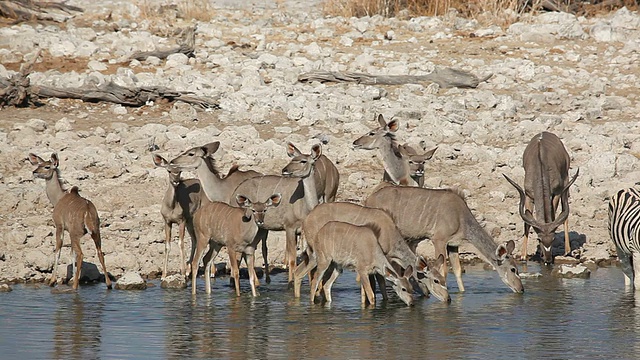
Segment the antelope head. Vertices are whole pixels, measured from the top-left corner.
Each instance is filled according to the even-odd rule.
[[[407,144],[403,144],[401,147],[407,155],[409,165],[410,173],[413,178],[419,178],[424,176],[424,168],[426,161],[430,160],[433,156],[438,147],[436,147],[430,150],[423,154],[418,154],[416,150]]]
[[[412,294],[412,287],[410,283],[409,279],[413,274],[413,269],[410,265],[405,271],[401,277],[393,268],[385,267],[384,274],[385,279],[391,283],[394,290],[401,300],[408,306],[412,306],[414,301]]]
[[[553,263],[552,248],[552,244],[555,238],[555,230],[566,221],[569,215],[568,192],[569,188],[575,181],[579,173],[579,168],[576,173],[563,189],[560,196],[562,207],[562,212],[550,223],[541,222],[536,219],[531,212],[525,209],[525,202],[526,196],[524,190],[514,181],[504,174],[503,175],[511,185],[513,185],[519,193],[520,196],[519,211],[521,218],[535,230],[542,245],[542,250],[543,260],[545,264],[549,264]]]
[[[395,144],[395,133],[399,128],[399,120],[391,120],[388,124],[385,120],[381,113],[376,118],[380,126],[360,137],[353,142],[353,149],[360,149],[371,150],[380,148],[387,142],[391,141]],[[397,145],[394,150],[400,157],[399,153],[400,149]]]
[[[170,165],[166,159],[161,156],[157,154],[152,154],[153,160],[156,167],[161,167],[166,169],[169,175],[169,179],[171,186],[176,187],[180,184],[181,180],[181,171],[178,167]]]
[[[268,208],[275,207],[279,205],[281,200],[281,193],[277,193],[270,196],[266,202],[253,202],[247,197],[240,194],[236,195],[236,201],[239,207],[243,208],[246,211],[243,217],[243,221],[249,221],[253,220],[260,228],[264,223],[265,214]]]
[[[494,259],[492,259],[498,273],[501,279],[513,292],[520,293],[524,292],[524,288],[520,277],[516,262],[512,254],[515,247],[515,241],[510,240],[504,244],[499,245],[496,249]]]
[[[49,161],[46,161],[37,155],[31,153],[27,156],[31,164],[38,167],[33,171],[33,177],[47,180],[51,179],[56,173],[59,165],[59,160],[56,153],[52,153]]]
[[[419,287],[424,294],[430,293],[439,300],[443,302],[451,302],[451,299],[448,290],[445,277],[438,271],[443,267],[445,261],[444,259],[444,255],[441,254],[431,268],[429,268],[426,259],[418,255],[416,267],[417,270],[416,277]]]
[[[203,160],[211,156],[219,149],[220,143],[219,141],[215,141],[204,145],[191,148],[185,151],[172,160],[171,160],[169,164],[181,170],[190,170],[198,168],[202,163]]]
[[[322,149],[320,144],[312,145],[311,154],[304,154],[293,145],[290,141],[287,145],[287,153],[291,158],[289,164],[282,169],[282,175],[289,177],[299,177],[303,178],[311,175],[314,167],[315,163],[322,154]]]

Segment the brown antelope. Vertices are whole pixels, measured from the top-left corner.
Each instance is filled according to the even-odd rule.
[[[316,266],[313,254],[317,234],[324,225],[331,221],[340,221],[356,225],[364,225],[370,223],[374,223],[378,226],[379,230],[377,239],[383,252],[392,264],[396,263],[404,269],[414,266],[415,271],[413,275],[424,294],[431,293],[441,301],[451,301],[443,274],[439,273],[440,267],[428,267],[427,262],[421,256],[417,257],[399,232],[391,216],[383,210],[363,206],[347,202],[335,202],[331,203],[320,204],[313,209],[303,221],[302,230],[307,246],[303,259],[296,269],[294,283],[294,293],[296,297],[300,296],[301,279]],[[383,278],[377,277],[384,299],[386,295]]]
[[[361,286],[361,301],[364,306],[367,302],[375,306],[375,296],[369,278],[369,274],[380,274],[392,283],[393,288],[402,301],[410,307],[413,303],[413,298],[410,291],[411,287],[408,278],[412,273],[412,267],[408,267],[402,276],[397,274],[383,252],[378,242],[379,230],[378,226],[372,223],[362,226],[355,225],[337,221],[330,221],[321,228],[316,235],[314,254],[317,264],[317,273],[312,282],[310,292],[312,304],[320,282],[328,271],[332,271],[330,276],[324,284],[323,289],[327,301],[331,303],[331,288],[333,283],[339,275],[341,267],[354,266],[360,278]]]
[[[551,247],[555,237],[555,230],[564,222],[565,254],[568,254],[571,250],[569,238],[568,223],[569,208],[568,203],[564,198],[569,196],[569,188],[578,177],[579,169],[570,180],[568,176],[570,164],[570,158],[562,142],[555,134],[548,132],[543,132],[533,137],[525,149],[523,156],[523,166],[525,170],[524,190],[514,181],[503,174],[509,183],[513,185],[520,194],[519,212],[524,222],[524,231],[522,253],[522,259],[526,261],[527,257],[527,243],[530,227],[534,228],[542,245],[543,261],[548,264],[553,262]],[[556,217],[556,210],[562,197],[562,213]]]
[[[220,143],[218,140],[204,145],[191,148],[185,151],[170,161],[169,165],[174,168],[181,171],[190,170],[194,170],[202,186],[202,190],[205,194],[207,200],[224,202],[235,205],[235,198],[231,199],[231,195],[240,183],[247,179],[262,175],[261,173],[251,170],[245,171],[239,170],[236,165],[232,166],[227,175],[222,177],[215,165],[215,162],[212,156],[219,149]],[[271,282],[268,265],[268,252],[265,239],[262,243],[262,249],[265,279],[267,283]]]
[[[418,183],[412,178],[408,159],[409,155],[401,145],[395,140],[395,133],[399,127],[399,120],[393,120],[386,122],[381,114],[377,116],[379,127],[356,139],[353,143],[354,149],[361,149],[370,150],[379,149],[382,156],[385,173],[385,178],[390,179],[391,183],[398,185],[409,186],[418,186]]]
[[[402,149],[401,153],[406,154],[409,166],[409,172],[411,177],[418,185],[418,187],[424,187],[424,181],[425,165],[426,161],[431,159],[438,147],[436,147],[422,154],[418,154],[418,152],[412,147],[406,143],[400,146]],[[385,171],[383,176],[383,180],[388,181],[392,181],[391,179]]]
[[[339,183],[339,172],[333,163],[323,153],[319,158],[315,165],[314,174],[319,201],[326,202],[334,202],[336,196]],[[290,141],[287,145],[287,155],[291,158],[303,154]]]
[[[267,209],[279,205],[281,194],[272,194],[264,203],[251,201],[248,197],[241,195],[236,195],[236,202],[239,207],[235,207],[223,202],[206,202],[202,204],[200,209],[194,214],[194,225],[197,241],[195,254],[191,264],[192,282],[192,294],[196,295],[196,281],[199,262],[202,258],[205,265],[205,288],[208,295],[211,291],[211,279],[210,274],[213,260],[222,247],[227,246],[232,279],[234,279],[236,295],[240,297],[239,278],[239,262],[237,258],[237,252],[242,253],[246,258],[252,292],[252,296],[257,296],[256,286],[257,280],[254,263],[254,252],[259,238],[256,237],[259,227],[263,225]],[[203,257],[203,253],[208,245],[209,250]]]
[[[192,219],[195,211],[199,208],[202,194],[200,182],[195,179],[191,179],[181,180],[181,171],[169,165],[166,159],[154,153],[153,158],[154,165],[166,169],[169,177],[169,185],[162,200],[161,213],[164,221],[165,241],[165,255],[163,268],[162,279],[166,278],[167,272],[167,266],[172,237],[171,235],[173,224],[179,224],[178,242],[180,254],[181,274],[186,275],[184,248],[184,242],[185,228],[188,232],[192,242],[190,259],[192,258],[195,247],[195,236]]]
[[[103,270],[107,288],[112,289],[111,281],[105,265],[104,255],[101,249],[100,220],[96,208],[92,202],[80,196],[78,192],[78,187],[74,186],[67,191],[63,190],[60,179],[59,160],[56,153],[52,153],[49,162],[31,152],[28,156],[30,163],[38,167],[32,172],[35,177],[45,180],[47,196],[54,207],[53,212],[53,219],[56,230],[56,244],[54,254],[55,259],[53,273],[49,282],[50,286],[55,286],[57,277],[57,269],[65,230],[69,233],[72,250],[75,256],[73,290],[78,288],[81,272],[83,257],[80,241],[82,237],[88,233],[95,243],[97,254]]]
[[[524,292],[516,263],[511,254],[516,244],[512,240],[498,246],[476,220],[461,194],[451,189],[431,189],[412,187],[390,186],[378,190],[366,199],[365,206],[384,209],[390,213],[403,237],[410,242],[410,246],[415,249],[420,241],[429,238],[434,246],[436,256],[448,254],[460,291],[465,291],[461,276],[462,270],[459,257],[458,248],[463,240],[471,242],[479,252],[479,255],[495,269],[504,283],[515,292]],[[447,268],[444,264],[440,272],[446,276]]]
[[[233,195],[244,194],[251,198],[264,198],[274,193],[281,193],[283,198],[282,203],[272,211],[262,226],[265,230],[285,231],[286,235],[285,256],[289,274],[288,278],[289,286],[293,285],[293,274],[296,264],[297,238],[303,220],[307,215],[318,203],[314,172],[315,165],[322,152],[320,144],[313,146],[309,155],[300,153],[292,158],[289,163],[282,170],[282,176],[268,175],[253,178],[246,180],[238,186]]]

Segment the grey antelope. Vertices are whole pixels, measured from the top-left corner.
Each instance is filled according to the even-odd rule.
[[[236,204],[235,199],[230,197],[240,183],[247,179],[262,175],[261,173],[251,170],[244,171],[239,169],[236,165],[232,166],[227,175],[223,177],[217,168],[213,156],[220,147],[220,141],[215,141],[202,146],[198,146],[188,149],[170,161],[169,166],[177,171],[181,171],[194,170],[200,182],[203,191],[206,196],[201,196],[201,202],[206,201],[218,201],[225,202],[232,205]],[[268,253],[266,241],[262,241],[262,248],[263,260],[266,282],[270,283],[270,278],[268,264]]]
[[[545,263],[553,263],[553,256],[551,250],[552,244],[555,238],[555,230],[564,222],[565,255],[571,251],[568,227],[569,206],[568,204],[569,188],[575,181],[579,173],[579,169],[570,180],[568,176],[570,164],[570,158],[562,142],[555,134],[548,132],[543,132],[534,136],[525,149],[523,156],[523,166],[525,170],[524,190],[514,181],[507,176],[503,174],[509,183],[513,185],[520,194],[519,214],[524,221],[524,231],[522,253],[522,259],[526,261],[527,255],[527,243],[530,227],[534,228],[542,245],[542,256]],[[556,211],[562,198],[562,212],[556,217]]]
[[[632,286],[636,291],[640,291],[640,191],[633,188],[619,190],[612,198],[608,205],[608,227],[611,238],[616,247],[618,257],[620,261],[625,281],[625,286]]]
[[[379,149],[383,159],[383,164],[385,172],[385,178],[390,179],[392,183],[399,185],[412,186],[418,186],[418,182],[412,179],[408,159],[409,154],[406,153],[403,147],[399,145],[395,138],[395,133],[399,127],[399,120],[392,120],[387,123],[382,115],[380,114],[376,117],[379,124],[377,128],[360,137],[353,142],[354,149],[363,149],[368,150]]]
[[[341,267],[354,266],[360,278],[361,286],[361,301],[364,306],[367,302],[375,306],[375,296],[369,280],[369,274],[381,274],[391,283],[394,290],[401,300],[409,306],[413,304],[413,298],[410,291],[411,287],[408,278],[413,271],[411,267],[407,268],[404,275],[397,274],[385,256],[378,242],[379,229],[376,224],[372,223],[362,226],[350,224],[344,222],[330,221],[319,230],[316,236],[314,255],[317,263],[317,273],[312,282],[310,292],[311,300],[313,304],[319,284],[330,270],[330,277],[324,282],[323,291],[327,302],[332,302],[331,291],[332,285],[340,273]]]
[[[431,293],[441,301],[451,301],[444,277],[440,272],[440,264],[429,268],[425,259],[413,252],[398,230],[391,216],[384,210],[362,206],[357,204],[346,202],[336,202],[320,204],[313,209],[303,221],[302,231],[307,247],[300,263],[296,269],[294,283],[294,293],[296,297],[300,296],[301,279],[316,267],[315,258],[313,254],[318,233],[323,226],[331,221],[340,221],[356,225],[376,224],[378,228],[377,239],[383,252],[392,265],[397,264],[404,269],[411,267],[415,270],[412,275],[417,281],[423,293]],[[384,299],[386,295],[384,284],[384,278],[377,277]],[[403,272],[394,267],[399,273]],[[438,260],[444,261],[444,258]]]
[[[431,189],[412,187],[389,186],[380,189],[368,197],[365,202],[365,206],[383,209],[390,213],[403,237],[410,242],[412,249],[416,248],[418,243],[428,237],[434,245],[436,256],[448,254],[460,291],[465,291],[461,276],[462,272],[459,255],[458,248],[463,240],[467,240],[479,251],[479,255],[497,271],[502,281],[515,292],[524,292],[516,263],[511,254],[516,244],[512,240],[500,245],[496,244],[489,234],[480,226],[460,193],[451,189]],[[446,261],[440,272],[446,276]]]
[[[425,165],[426,161],[431,159],[438,147],[436,147],[424,153],[420,154],[412,147],[406,143],[401,146],[401,153],[406,155],[409,166],[409,173],[412,179],[417,183],[418,187],[424,187],[424,183]],[[386,172],[383,176],[383,180],[387,181],[391,181],[391,179]]]
[[[184,247],[184,242],[185,228],[190,236],[192,245],[190,259],[192,259],[195,248],[195,236],[192,219],[194,214],[200,205],[202,194],[200,182],[195,179],[181,180],[181,171],[169,165],[168,161],[159,155],[153,154],[153,161],[156,166],[166,169],[169,177],[169,183],[162,201],[161,212],[164,221],[165,243],[165,253],[162,276],[163,280],[167,275],[167,266],[171,245],[172,238],[171,234],[173,225],[178,224],[179,228],[178,237],[178,241],[180,256],[180,270],[182,275],[186,275]]]
[[[195,254],[191,263],[192,285],[192,294],[196,295],[196,281],[199,262],[201,258],[205,266],[205,288],[208,295],[211,291],[211,279],[210,274],[213,260],[222,247],[227,246],[231,275],[234,280],[236,295],[240,297],[239,278],[239,262],[236,256],[238,252],[246,256],[252,295],[257,296],[257,277],[254,264],[254,254],[257,243],[260,239],[256,237],[258,231],[258,227],[263,225],[267,209],[276,206],[280,203],[281,194],[270,195],[265,202],[253,202],[247,197],[239,194],[235,196],[238,208],[222,202],[204,202],[194,216],[194,226],[197,240]],[[209,250],[203,257],[203,253],[207,246]]]
[[[238,186],[233,195],[242,194],[250,198],[265,198],[274,193],[281,193],[283,199],[280,205],[271,212],[261,227],[267,230],[280,231],[284,230],[286,234],[285,259],[288,269],[288,285],[293,286],[293,274],[296,265],[297,239],[303,220],[307,215],[318,203],[318,199],[314,174],[315,165],[322,153],[320,144],[311,147],[311,154],[296,154],[282,170],[282,176],[268,175],[257,177],[246,180]],[[294,146],[289,142],[288,147]],[[262,241],[266,241],[266,235]]]
[[[426,161],[432,158],[438,147],[434,148],[422,154],[420,154],[412,147],[405,143],[402,145],[398,144],[395,138],[395,133],[399,127],[399,120],[393,120],[387,124],[381,114],[377,118],[380,126],[355,140],[353,144],[355,149],[360,149],[371,150],[379,148],[383,159],[383,163],[384,169],[383,180],[397,185],[406,185],[423,187],[424,183],[424,166]]]
[[[31,152],[28,156],[30,162],[38,167],[32,172],[35,177],[45,180],[47,196],[54,207],[52,216],[56,230],[56,242],[54,254],[55,259],[53,273],[49,283],[52,287],[56,284],[58,264],[65,230],[69,233],[72,251],[75,255],[73,289],[78,289],[83,259],[83,254],[80,242],[82,237],[88,233],[94,241],[98,257],[104,273],[107,288],[112,289],[111,281],[105,265],[104,255],[101,249],[100,220],[96,208],[92,202],[80,196],[78,192],[78,187],[74,186],[67,191],[63,190],[60,179],[59,167],[59,160],[56,153],[52,153],[49,161],[44,160]]]
[[[327,202],[331,202],[335,201],[339,183],[339,173],[332,161],[323,154],[318,159],[315,165],[314,174],[319,201]],[[301,155],[303,153],[291,143],[287,143],[287,155],[291,158]]]

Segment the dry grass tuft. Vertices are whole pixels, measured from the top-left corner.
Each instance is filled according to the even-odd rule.
[[[637,10],[639,6],[637,0],[609,0],[603,1],[557,0],[553,1],[539,0],[448,0],[324,0],[323,5],[324,14],[332,16],[357,17],[380,15],[387,17],[443,16],[454,9],[463,17],[476,20],[483,25],[496,25],[505,27],[517,21],[524,12],[533,13],[544,10],[544,4],[556,3],[561,10],[587,16],[614,10],[625,6],[631,10]]]
[[[182,19],[186,21],[196,20],[197,21],[207,22],[212,20],[215,14],[215,10],[208,0],[178,0],[169,5],[162,5],[152,0],[138,0],[137,4],[141,12],[141,17],[148,20],[157,21],[167,20],[173,18]]]

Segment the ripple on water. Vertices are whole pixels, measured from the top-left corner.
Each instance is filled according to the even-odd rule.
[[[83,286],[74,293],[53,293],[47,286],[15,285],[13,292],[0,294],[0,352],[3,358],[78,358],[87,359],[110,358],[272,358],[297,357],[305,353],[314,358],[380,358],[415,357],[446,358],[502,358],[511,357],[542,358],[575,357],[598,358],[610,357],[613,348],[618,359],[632,359],[640,350],[640,302],[634,292],[625,291],[620,270],[616,268],[597,269],[590,279],[554,279],[536,265],[529,265],[533,271],[542,271],[542,277],[523,279],[527,292],[516,295],[503,285],[495,272],[469,266],[464,276],[467,292],[459,293],[452,275],[448,280],[452,298],[450,305],[431,299],[417,299],[415,307],[407,307],[392,294],[389,303],[379,301],[375,308],[361,309],[359,288],[353,272],[345,271],[334,287],[332,305],[326,306],[308,304],[308,284],[303,283],[303,297],[296,300],[286,288],[286,274],[273,275],[271,284],[260,286],[261,297],[252,298],[247,280],[241,279],[242,297],[236,297],[226,278],[216,279],[212,295],[205,295],[201,278],[196,299],[191,297],[190,290],[166,290],[156,286],[143,291],[106,291],[103,286]]]

